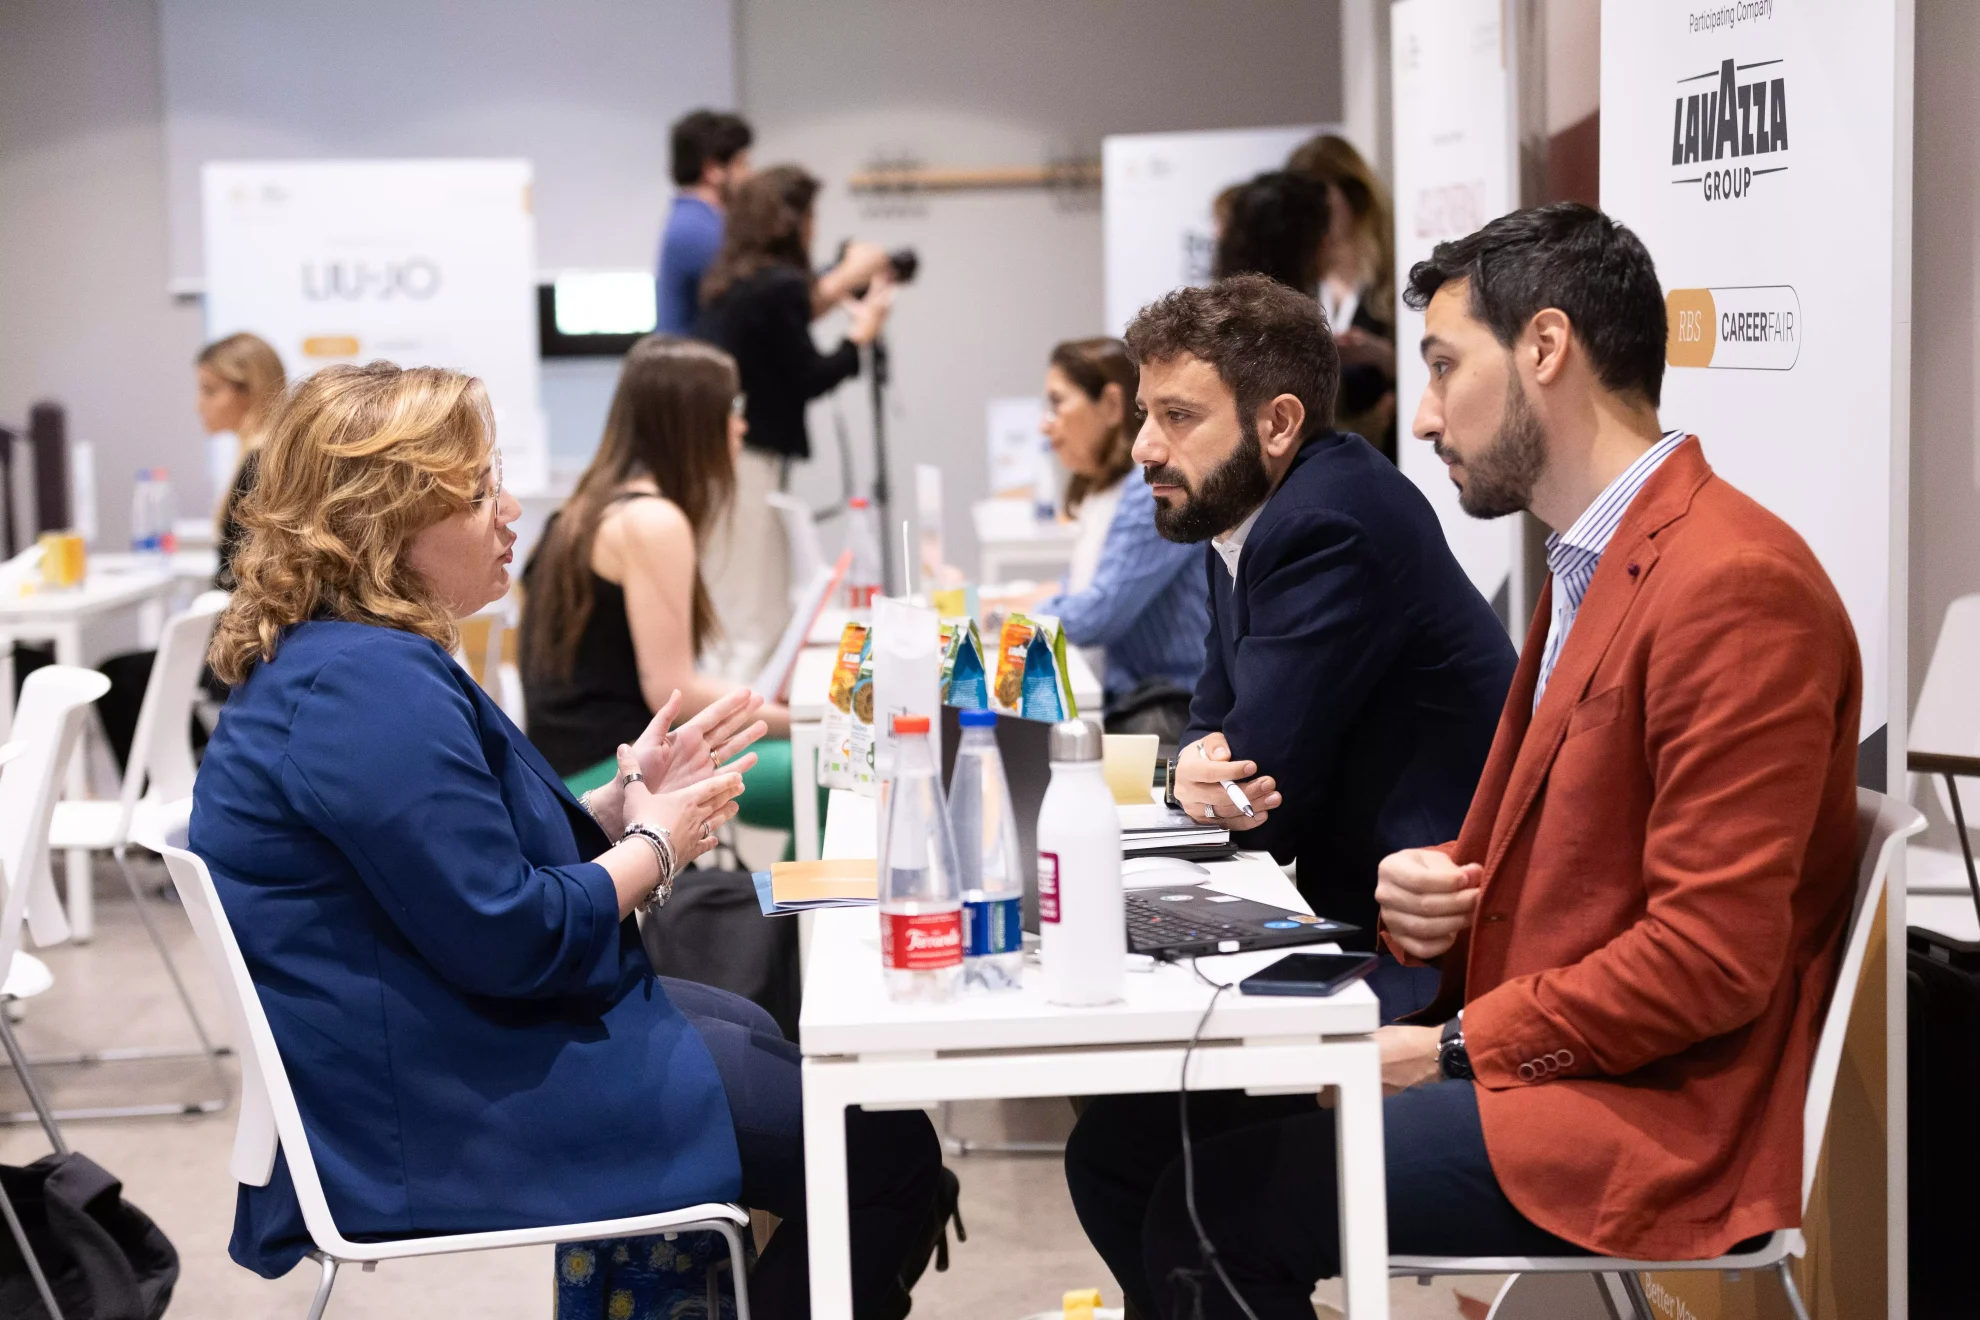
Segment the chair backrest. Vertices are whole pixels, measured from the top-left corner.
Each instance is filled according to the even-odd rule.
[[[172,617],[164,625],[136,723],[121,790],[117,839],[127,840],[139,798],[147,795],[157,801],[173,801],[190,796],[197,768],[189,729],[208,646],[218,617],[229,601],[228,593],[214,589],[198,596],[186,610]]]
[[[1980,757],[1980,593],[1957,598],[1948,605],[1909,727],[1910,750]],[[1980,831],[1980,783],[1961,781],[1959,787],[1962,809],[1970,829]],[[1952,820],[1951,800],[1943,778],[1933,776],[1933,786],[1946,819]]]
[[[777,513],[782,524],[787,545],[790,587],[794,606],[819,569],[829,569],[829,562],[825,557],[818,534],[816,521],[810,509],[803,501],[783,493],[773,492],[767,496],[768,503]]]
[[[23,686],[11,737],[20,749],[0,770],[0,892],[4,892],[4,905],[0,907],[0,978],[4,976],[19,946],[20,930],[43,870],[41,866],[60,780],[81,733],[88,706],[108,690],[110,681],[97,671],[53,664],[30,673]]]
[[[1803,1208],[1807,1207],[1821,1153],[1853,1003],[1859,988],[1877,908],[1894,858],[1901,852],[1905,841],[1925,828],[1925,818],[1905,802],[1867,789],[1858,789],[1858,844],[1856,886],[1850,915],[1844,931],[1843,953],[1834,990],[1825,1014],[1810,1075],[1804,1113]]]
[[[243,1185],[264,1186],[269,1183],[278,1149],[284,1152],[306,1227],[319,1247],[334,1255],[349,1250],[330,1213],[292,1089],[263,1007],[205,862],[186,847],[190,801],[172,804],[144,826],[149,833],[137,840],[163,858],[233,1021],[241,1064],[242,1090],[235,1142],[229,1164],[231,1175]]]

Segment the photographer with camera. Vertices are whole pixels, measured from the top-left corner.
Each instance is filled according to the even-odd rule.
[[[748,429],[738,468],[733,513],[709,545],[709,584],[735,669],[746,669],[775,645],[790,610],[785,537],[765,497],[784,487],[790,461],[811,456],[805,417],[806,404],[860,373],[860,348],[877,339],[892,304],[896,259],[873,243],[849,243],[833,269],[815,276],[810,264],[819,181],[797,166],[779,165],[753,175],[731,195],[722,250],[703,280],[697,336],[726,350],[736,360]],[[845,337],[832,351],[821,353],[811,339],[810,321],[838,305],[849,312]],[[907,274],[913,258],[901,254]]]

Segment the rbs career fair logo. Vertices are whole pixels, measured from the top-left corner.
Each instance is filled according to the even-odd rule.
[[[1759,179],[1785,171],[1789,139],[1787,81],[1781,58],[1739,65],[1728,57],[1717,70],[1680,79],[1673,116],[1671,166],[1681,174],[1672,180],[1675,185],[1697,187],[1706,202],[1732,201],[1746,198]]]

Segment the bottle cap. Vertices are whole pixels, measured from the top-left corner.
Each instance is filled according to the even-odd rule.
[[[1073,719],[1056,723],[1051,730],[1049,740],[1049,759],[1053,762],[1097,762],[1103,759],[1103,735],[1098,722],[1087,719]]]
[[[899,714],[893,718],[893,731],[897,734],[928,734],[930,727],[930,721],[926,715],[912,714]]]
[[[997,712],[989,709],[967,709],[959,712],[959,725],[964,728],[993,727],[998,723]]]

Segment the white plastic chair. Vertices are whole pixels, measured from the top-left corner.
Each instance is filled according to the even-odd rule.
[[[270,1180],[278,1148],[283,1152],[322,1275],[307,1318],[321,1320],[342,1263],[360,1263],[369,1271],[378,1261],[584,1240],[700,1231],[721,1232],[727,1244],[739,1320],[750,1320],[741,1232],[749,1223],[748,1213],[736,1204],[706,1203],[666,1212],[578,1224],[364,1242],[346,1240],[331,1216],[286,1070],[256,991],[204,861],[185,847],[189,802],[149,826],[143,843],[163,857],[236,1022],[237,1039],[242,1041],[242,1099],[230,1170],[237,1182],[264,1187]]]
[[[1821,1156],[1850,1013],[1858,989],[1876,911],[1892,862],[1906,840],[1924,829],[1924,817],[1908,804],[1869,790],[1858,789],[1859,846],[1856,891],[1844,938],[1843,955],[1817,1044],[1804,1107],[1803,1208],[1805,1214]],[[1601,1256],[1502,1257],[1391,1256],[1390,1271],[1393,1277],[1522,1273],[1577,1273],[1598,1275],[1612,1306],[1626,1299],[1637,1320],[1655,1320],[1656,1314],[1643,1292],[1639,1277],[1642,1272],[1775,1270],[1796,1320],[1809,1318],[1792,1275],[1788,1258],[1806,1255],[1806,1243],[1800,1228],[1777,1230],[1752,1251],[1703,1260],[1675,1261],[1628,1260]]]
[[[777,514],[784,530],[789,568],[788,572],[792,609],[805,605],[808,588],[822,569],[829,572],[830,564],[823,553],[815,519],[810,509],[803,501],[784,493],[772,492],[765,497]]]
[[[215,1112],[225,1107],[230,1086],[220,1057],[225,1051],[211,1041],[154,918],[152,904],[129,867],[126,854],[139,816],[190,796],[197,768],[189,730],[208,642],[229,594],[216,590],[203,593],[164,625],[137,721],[119,797],[115,800],[65,800],[56,804],[48,832],[47,852],[81,849],[111,852],[130,892],[137,915],[166,970],[200,1045],[198,1049],[140,1047],[116,1048],[34,1060],[37,1065],[94,1065],[106,1062],[205,1057],[216,1085],[215,1096],[199,1101],[128,1105],[59,1111],[58,1118],[90,1119]]]
[[[1909,751],[1980,758],[1980,594],[1959,597],[1948,605],[1909,728]],[[1907,890],[1914,894],[1970,894],[1980,907],[1980,882],[1968,869],[1975,834],[1980,832],[1980,781],[1960,781],[1957,813],[1953,799],[1954,776],[1912,775],[1910,795],[1915,802],[1922,779],[1931,782],[1942,814],[1949,822],[1963,817],[1966,827],[1955,851],[1911,845],[1907,850]]]
[[[50,821],[63,771],[77,744],[90,704],[109,689],[109,680],[96,671],[58,665],[38,669],[25,681],[0,784],[0,952],[0,1041],[56,1154],[68,1154],[68,1147],[6,1017],[7,1003],[37,996],[52,987],[53,978],[45,963],[20,949],[22,928],[33,923],[40,944],[67,938],[67,925],[42,863]],[[0,1210],[24,1256],[45,1308],[58,1320],[61,1314],[11,1204],[0,1190]]]

